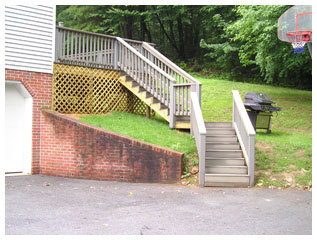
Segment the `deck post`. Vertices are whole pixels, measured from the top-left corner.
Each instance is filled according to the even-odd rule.
[[[60,54],[59,49],[60,51],[60,31],[57,27],[56,29],[55,36],[55,59],[54,57],[55,61],[56,63]]]
[[[146,106],[146,116],[147,118],[151,118],[151,108],[148,106]]]
[[[114,53],[113,51],[114,61],[113,59],[114,63],[113,61],[114,66],[114,70],[118,70],[118,57],[119,53],[118,48],[119,50],[118,46],[118,42],[116,39],[114,42],[114,51],[113,49]]]
[[[201,84],[200,83],[196,83],[196,92],[197,94],[200,107],[201,107]]]
[[[175,103],[175,96],[174,91],[175,91],[174,87],[174,83],[172,82],[171,81],[170,88],[170,105],[169,114],[170,118],[169,125],[170,128],[175,128],[174,109]]]

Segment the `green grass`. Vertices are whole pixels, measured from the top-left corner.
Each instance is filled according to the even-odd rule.
[[[273,114],[271,129],[272,134],[266,134],[264,130],[257,130],[256,141],[256,153],[255,157],[256,171],[256,184],[266,186],[286,187],[311,188],[312,184],[312,92],[300,90],[264,85],[220,80],[193,75],[203,84],[202,91],[202,110],[205,121],[231,121],[232,117],[232,94],[231,90],[238,90],[243,100],[246,92],[254,92],[265,93],[269,95],[276,104],[273,105],[282,107],[282,111]]]
[[[192,166],[198,164],[197,152],[194,139],[188,133],[175,130],[170,130],[168,124],[161,118],[157,115],[154,120],[152,119],[148,119],[142,116],[121,112],[112,112],[111,114],[103,115],[82,115],[79,120],[95,126],[99,127],[137,139],[183,153],[185,154],[184,161],[184,174],[188,172]]]
[[[266,134],[265,131],[258,130],[256,137],[256,153],[255,157],[256,183],[259,186],[291,187],[306,188],[311,188],[312,184],[312,92],[265,85],[220,80],[213,77],[204,77],[193,74],[195,78],[203,84],[202,91],[202,108],[203,116],[205,121],[232,121],[232,90],[238,90],[242,99],[247,92],[259,92],[268,94],[276,104],[274,105],[282,107],[282,111],[273,115],[271,128],[272,134]],[[194,139],[190,137],[188,133],[181,132],[169,129],[168,123],[158,116],[153,120],[139,116],[125,113],[113,112],[112,114],[100,116],[82,116],[80,120],[115,132],[181,152],[185,153],[185,158],[184,162],[185,168],[183,173],[185,177],[194,164],[198,164],[197,153],[195,146]]]

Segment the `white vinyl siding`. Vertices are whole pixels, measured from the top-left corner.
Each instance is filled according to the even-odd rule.
[[[5,68],[18,70],[22,70],[47,73],[52,73],[53,68],[55,41],[55,7],[43,6],[29,6],[14,5],[10,6],[5,6]]]

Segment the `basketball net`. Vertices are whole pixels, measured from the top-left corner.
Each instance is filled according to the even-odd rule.
[[[293,32],[287,32],[286,34],[294,49],[294,53],[296,54],[299,53],[303,53],[304,51],[305,44],[311,39],[312,31],[297,31]]]

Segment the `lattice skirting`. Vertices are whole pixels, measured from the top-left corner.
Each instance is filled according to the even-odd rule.
[[[146,115],[146,104],[138,98],[121,84],[119,81],[119,71],[69,65],[59,64],[54,64],[52,94],[52,104],[53,110],[63,113],[82,114],[103,114],[112,111],[120,111],[133,113],[142,115]],[[155,114],[154,111],[150,111],[152,116]]]

